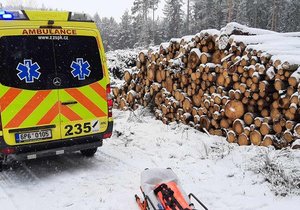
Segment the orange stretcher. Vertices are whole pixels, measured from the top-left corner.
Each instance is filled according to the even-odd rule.
[[[191,201],[192,198],[200,205],[202,209],[209,210],[195,195],[191,193],[188,195],[184,192],[179,183],[178,178],[171,168],[166,169],[147,169],[142,172],[141,177],[141,190],[144,198],[143,202],[138,195],[135,195],[135,198],[140,210],[196,210],[195,206]]]

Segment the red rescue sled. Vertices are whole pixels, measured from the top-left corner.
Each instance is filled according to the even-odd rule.
[[[141,177],[141,190],[144,198],[143,202],[138,195],[135,195],[136,201],[138,205],[141,210],[197,210],[191,200],[192,198],[200,205],[202,209],[208,210],[206,206],[194,195],[191,193],[188,195],[184,192],[179,183],[178,178],[171,168],[166,169],[146,169],[142,172]]]

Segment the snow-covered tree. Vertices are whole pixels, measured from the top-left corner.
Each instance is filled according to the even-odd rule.
[[[155,22],[155,12],[158,8],[158,7],[160,0],[149,0],[149,5],[152,11],[152,21]]]
[[[113,50],[117,49],[117,45],[118,45],[117,39],[119,32],[119,25],[115,20],[113,17],[109,18],[103,17],[105,18],[102,18],[100,23],[100,27],[102,38],[103,43],[106,50],[106,51]]]
[[[6,4],[5,8],[10,9],[35,9],[39,8],[39,5],[37,1],[35,0],[21,1],[23,0],[8,0]]]
[[[213,22],[215,27],[212,28],[215,28],[220,29],[220,28],[225,26],[226,24],[226,14],[227,10],[226,5],[226,0],[214,0],[214,4],[215,6],[212,11],[212,12],[215,17]]]
[[[132,48],[134,43],[134,38],[132,22],[132,18],[130,15],[128,10],[126,10],[121,19],[120,28],[120,32],[118,35],[118,47],[119,49]]]
[[[10,8],[17,8],[15,9],[21,8],[19,9],[23,8],[23,4],[22,0],[8,0],[6,4],[7,9],[8,8],[12,7]]]
[[[152,42],[152,44],[155,44],[155,36],[157,25],[156,21],[155,20],[155,12],[158,8],[158,3],[159,5],[160,0],[149,0],[150,2],[149,4],[152,11],[152,23],[151,30],[152,38],[151,36]]]
[[[248,8],[247,1],[243,0],[238,0],[237,9],[236,16],[236,20],[238,20],[238,22],[242,24],[249,25],[249,19],[247,14]],[[255,4],[255,0],[253,2],[253,4]]]
[[[203,0],[200,1],[194,0],[191,5],[191,21],[190,25],[191,33],[198,33],[202,28],[203,30],[204,22],[205,22],[204,20],[205,12],[202,6]]]
[[[286,31],[299,31],[300,29],[300,1],[298,0],[285,0],[285,2],[277,2],[277,8],[278,12],[277,17],[277,31],[281,31],[279,32]],[[272,12],[272,16],[273,18],[273,14]],[[272,10],[274,10],[273,7]]]
[[[36,0],[29,0],[28,2],[27,0],[25,6],[31,8],[38,8],[39,6]]]
[[[286,12],[283,13],[287,15],[285,19],[287,20],[283,23],[280,24],[284,25],[283,24],[287,27],[283,28],[283,31],[300,31],[300,1],[298,0],[291,0],[289,6],[290,4],[289,10],[290,11]]]
[[[191,11],[190,6],[190,0],[187,0],[187,4],[186,19],[186,29],[187,35],[190,31],[190,15]]]
[[[133,8],[132,6],[131,11],[133,16],[134,34],[135,34],[136,46],[143,46],[145,47],[149,45],[151,41],[151,23],[148,18],[148,14],[150,9],[150,0],[135,0],[133,3]]]
[[[101,19],[98,13],[96,13],[93,18],[94,21],[98,29],[101,31],[101,27],[100,29],[101,25]]]
[[[156,30],[155,31],[154,43],[157,44],[159,44],[163,42],[165,42],[169,39],[166,36],[165,32],[167,25],[167,23],[162,19],[157,18],[156,20],[157,26]]]
[[[197,33],[201,30],[209,28],[220,28],[224,26],[226,24],[227,20],[227,12],[228,12],[226,0],[193,0],[191,6],[191,29],[193,33]]]
[[[133,5],[133,7],[131,9],[132,14],[135,15],[140,15],[143,19],[145,21],[149,20],[148,19],[148,13],[150,9],[150,0],[134,0]]]
[[[180,37],[182,35],[183,23],[184,25],[183,15],[184,13],[182,8],[183,6],[183,0],[165,0],[165,6],[163,10],[164,16],[165,14],[165,19],[167,26],[166,30],[165,32],[168,38],[176,37]]]

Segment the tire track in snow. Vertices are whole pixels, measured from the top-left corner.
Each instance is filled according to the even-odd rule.
[[[18,187],[22,186],[23,187],[22,183],[30,184],[25,186],[25,188],[30,190],[28,185],[35,185],[38,183],[39,179],[34,172],[29,169],[29,167],[27,167],[25,163],[14,162],[7,170],[3,170],[0,174],[0,199],[1,203],[6,205],[4,206],[8,208],[9,209],[20,209],[20,206],[17,205],[14,199],[15,199],[14,189],[18,186]]]
[[[79,172],[83,168],[88,167],[92,165],[96,165],[95,168],[98,168],[100,164],[102,170],[111,170],[114,168],[124,168],[132,173],[136,174],[137,168],[131,164],[122,160],[121,159],[100,150],[98,150],[95,157],[91,158],[87,158],[80,155],[66,155],[50,157],[49,160],[44,159],[40,159],[28,161],[11,163],[10,168],[3,170],[0,174],[0,188],[4,189],[18,187],[22,184],[22,186],[30,186],[40,184],[41,180],[46,179],[45,174],[48,173],[48,176],[55,175],[56,172],[63,173],[66,171],[70,170],[74,171],[78,170]]]
[[[6,170],[2,170],[4,171],[0,172],[0,187],[5,186],[12,186],[12,187],[20,183],[24,183],[24,182],[32,184],[36,184],[39,180],[38,176],[36,175],[34,171],[33,171],[27,166],[25,162],[15,162]]]
[[[98,157],[103,158],[111,162],[112,162],[117,165],[127,166],[126,168],[130,171],[134,173],[136,173],[136,171],[140,168],[138,168],[131,164],[125,161],[124,161],[117,157],[107,153],[103,151],[99,151],[97,152],[98,156]],[[105,160],[104,162],[106,162]]]

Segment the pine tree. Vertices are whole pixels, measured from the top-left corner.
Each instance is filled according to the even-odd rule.
[[[212,12],[215,17],[213,23],[214,21],[212,28],[220,29],[220,28],[225,26],[226,24],[226,0],[214,0],[214,4],[215,6]]]
[[[47,9],[44,3],[42,3],[41,10],[47,10]],[[49,9],[48,8],[48,10],[49,10]]]
[[[149,0],[149,7],[151,8],[152,12],[152,21],[155,22],[155,12],[158,8],[158,3],[159,5],[160,0]]]
[[[146,47],[150,44],[151,40],[151,24],[149,20],[148,19],[148,15],[150,8],[150,0],[135,0],[133,3],[133,8],[132,6],[131,10],[133,17],[133,21],[135,36],[135,40],[137,40],[137,41],[134,46],[141,46]]]
[[[284,22],[285,26],[286,24],[285,31],[300,31],[300,4],[299,0],[291,0],[289,9],[291,10],[289,12],[285,12],[286,15],[287,13],[286,21]]]
[[[276,30],[278,25],[279,9],[279,0],[273,0],[272,7],[271,6],[272,10],[272,17],[271,22],[272,20],[271,25],[271,30],[275,30],[274,31]]]
[[[160,43],[168,41],[168,40],[165,33],[164,33],[167,26],[165,21],[158,18],[158,19],[156,20],[157,26],[155,33],[154,43],[156,44],[160,44]]]
[[[227,14],[227,22],[232,22],[233,20],[234,6],[234,0],[227,0],[227,6],[228,10],[226,11],[228,11]]]
[[[106,50],[107,51],[113,50],[117,49],[117,45],[118,45],[117,39],[119,32],[119,26],[118,24],[113,17],[109,18],[103,17],[105,18],[102,18],[100,23],[100,27],[102,38],[103,43]]]
[[[147,47],[151,44],[159,44],[166,41],[174,37],[180,37],[184,35],[197,33],[204,29],[213,28],[219,29],[225,26],[228,20],[228,16],[230,12],[230,20],[253,27],[269,29],[275,29],[280,32],[295,31],[300,31],[300,0],[231,0],[184,0],[190,2],[190,6],[187,10],[186,16],[190,12],[189,18],[185,16],[183,9],[183,0],[165,0],[165,5],[163,12],[165,17],[163,19],[155,18],[155,12],[158,7],[159,0],[135,0],[131,11],[133,15],[129,15],[129,11],[125,11],[119,24],[112,18],[100,18],[98,14],[95,14],[94,19],[102,34],[103,42],[106,49],[109,50],[137,47]],[[19,0],[9,0],[8,2],[15,7],[22,8]],[[190,24],[186,24],[189,19]]]
[[[155,12],[158,8],[158,3],[159,5],[160,0],[150,0],[149,5],[152,11],[152,18],[151,23],[152,21],[151,32],[152,36],[151,37],[152,41],[151,39],[151,44],[154,44],[152,45],[156,44],[155,41],[155,36],[157,24],[155,20]]]
[[[101,19],[98,13],[96,13],[93,18],[94,21],[99,31],[101,31],[101,27],[100,29],[101,25]]]
[[[255,21],[256,19],[256,24],[250,26],[260,28],[267,29],[271,29],[271,24],[270,22],[271,18],[271,14],[270,5],[272,4],[272,0],[267,0],[261,1],[257,0],[256,12],[254,11],[256,15]],[[250,14],[249,14],[250,16],[252,15]],[[283,0],[285,1],[287,0]]]
[[[22,1],[20,0],[8,0],[5,7],[7,9],[24,9],[23,4],[22,6]]]
[[[131,10],[132,14],[135,15],[141,15],[142,19],[145,21],[149,20],[148,19],[148,14],[150,7],[150,0],[134,0],[132,9]]]
[[[191,33],[195,33],[194,34],[199,32],[203,29],[205,28],[205,19],[204,21],[205,13],[204,9],[202,6],[204,1],[202,0],[195,0],[192,2],[191,9],[191,24],[190,29],[191,27]]]
[[[237,6],[236,4],[237,9],[236,18],[235,16],[235,21],[240,23],[242,24],[249,25],[249,19],[247,15],[248,8],[247,5],[247,0],[239,0]],[[253,1],[252,1],[253,3],[255,2]]]
[[[242,0],[242,7],[245,7],[245,14],[242,13],[238,16],[237,21],[241,23],[241,24],[249,24],[249,26],[258,28],[269,29],[271,28],[271,16],[270,7],[272,4],[272,0],[266,0],[262,1],[258,0]],[[247,22],[245,23],[243,21],[239,21],[240,19],[243,20],[247,19]]]
[[[132,18],[130,15],[128,10],[126,10],[121,19],[120,28],[120,32],[118,35],[118,47],[119,49],[132,48],[134,43],[133,37],[134,38],[132,31],[133,27],[132,24]]]
[[[225,0],[194,0],[192,3],[192,12],[191,17],[192,21],[191,25],[191,29],[193,33],[197,33],[202,30],[205,29],[212,28],[216,28],[218,29],[226,25],[227,20],[227,16],[226,16],[228,12],[227,5],[227,1]]]
[[[166,26],[167,24],[166,32],[165,30],[166,35],[169,39],[174,37],[178,38],[178,37],[182,36],[183,20],[183,9],[182,11],[183,4],[183,0],[165,0],[165,6],[163,12],[165,16]]]
[[[38,2],[37,4],[36,0],[29,0],[28,2],[27,0],[26,7],[29,8],[33,9],[38,8]]]
[[[190,31],[190,15],[191,11],[190,6],[190,0],[187,0],[187,4],[186,19],[186,31],[188,35]]]

